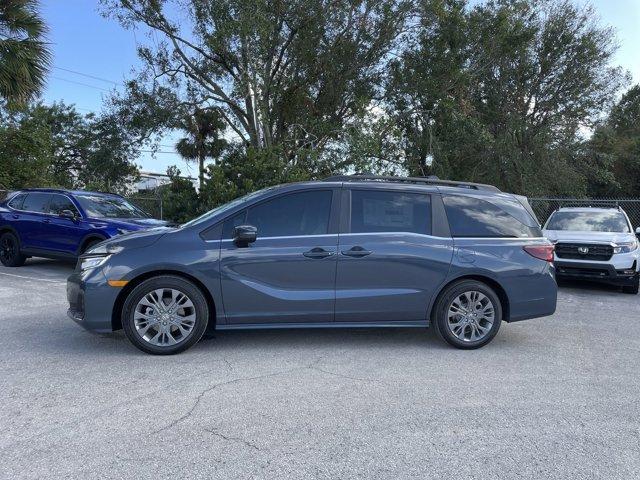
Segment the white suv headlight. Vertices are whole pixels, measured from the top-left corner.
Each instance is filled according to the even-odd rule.
[[[624,253],[628,253],[634,251],[638,246],[637,241],[634,240],[630,242],[620,243],[615,244],[613,250],[614,254]]]

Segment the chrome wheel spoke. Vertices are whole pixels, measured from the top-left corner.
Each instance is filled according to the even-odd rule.
[[[173,346],[182,342],[190,335],[196,324],[196,312],[193,302],[185,293],[173,288],[163,288],[150,291],[139,300],[134,312],[134,324],[137,333],[144,341],[156,346],[164,347]]]
[[[479,291],[471,290],[462,293],[452,300],[448,308],[447,323],[450,332],[460,340],[466,342],[474,342],[482,339],[491,332],[495,317],[495,309],[491,299]]]

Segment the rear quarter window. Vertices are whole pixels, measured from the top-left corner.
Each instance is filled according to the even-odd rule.
[[[451,196],[442,196],[451,230],[452,237],[479,237],[492,238],[501,237],[528,238],[541,236],[541,232],[535,221],[518,201],[510,202],[503,199],[496,199],[496,203],[469,196],[449,195]]]

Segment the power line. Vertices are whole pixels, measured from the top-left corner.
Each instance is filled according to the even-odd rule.
[[[51,78],[62,81],[64,81],[75,84],[107,92],[111,91],[110,90],[105,88],[100,87],[73,80],[63,78],[54,76],[51,76]]]
[[[109,83],[116,85],[120,85],[122,83],[116,82],[111,80],[96,76],[65,68],[56,66],[53,67],[53,68],[67,72],[82,76],[93,79]]]
[[[181,155],[177,152],[173,151],[174,152],[168,151],[163,151],[143,150],[139,150],[140,152],[149,153],[157,153],[166,154],[170,154]]]

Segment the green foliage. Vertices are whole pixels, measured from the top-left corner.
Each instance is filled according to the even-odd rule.
[[[37,2],[33,0],[1,0],[0,5],[0,98],[19,104],[25,102],[40,92],[44,86],[45,76],[51,61],[51,55],[45,41],[47,29],[37,10]]]
[[[137,177],[137,168],[130,159],[137,157],[137,151],[125,127],[117,117],[107,114],[97,117],[92,115],[82,116],[72,107],[59,102],[49,106],[41,104],[29,105],[19,111],[0,109],[0,146],[0,181],[4,188],[23,188],[29,186],[55,186],[69,188],[83,188],[119,192],[124,192],[128,183]]]
[[[183,223],[195,217],[200,211],[200,204],[198,195],[191,181],[187,179],[180,177],[181,172],[177,167],[173,166],[167,169],[167,174],[170,179],[170,183],[159,187],[158,194],[162,200],[163,210],[163,218],[175,223]]]

